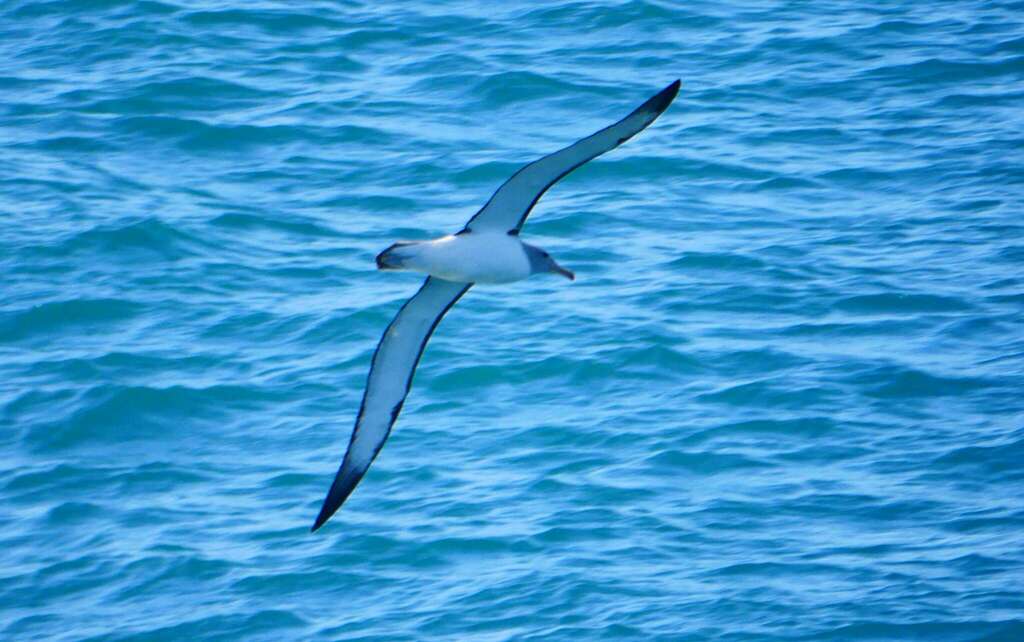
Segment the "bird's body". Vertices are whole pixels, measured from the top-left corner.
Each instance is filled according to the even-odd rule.
[[[525,244],[515,235],[494,231],[486,231],[465,234],[449,235],[430,241],[396,244],[381,254],[377,262],[381,269],[407,270],[420,272],[452,282],[498,284],[513,282],[527,278],[531,273],[531,266]]]
[[[376,257],[381,270],[411,270],[429,275],[418,292],[404,304],[384,334],[374,354],[364,395],[346,454],[313,526],[314,531],[324,524],[353,491],[381,449],[403,405],[419,360],[430,336],[444,315],[475,283],[498,284],[521,280],[538,273],[554,273],[574,280],[574,274],[557,264],[546,251],[519,240],[519,233],[533,207],[549,187],[577,167],[625,142],[651,124],[669,106],[680,88],[678,79],[619,121],[563,149],[524,166],[503,184],[460,232],[429,241],[395,243]]]

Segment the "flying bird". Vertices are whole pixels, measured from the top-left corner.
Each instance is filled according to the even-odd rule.
[[[374,353],[364,395],[346,453],[311,530],[316,531],[339,509],[356,487],[383,446],[408,394],[416,367],[429,338],[447,311],[476,283],[505,283],[524,279],[535,273],[553,273],[574,280],[574,273],[558,264],[546,251],[520,240],[520,231],[535,204],[554,183],[578,167],[625,142],[654,122],[676,97],[681,83],[677,79],[621,120],[558,151],[524,166],[503,184],[459,232],[430,241],[394,243],[375,258],[380,270],[409,270],[428,274],[419,291],[403,305],[384,333]]]

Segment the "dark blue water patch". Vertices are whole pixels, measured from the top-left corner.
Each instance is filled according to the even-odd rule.
[[[493,109],[536,101],[546,98],[570,96],[580,96],[596,93],[592,86],[574,84],[553,76],[529,71],[507,71],[488,76],[472,85],[472,94],[478,97],[479,101]]]
[[[738,162],[712,161],[686,156],[669,157],[648,155],[638,151],[636,157],[612,158],[584,166],[574,173],[578,180],[600,181],[615,181],[626,184],[634,180],[656,185],[669,181],[677,184],[681,181],[697,184],[724,183],[732,184],[759,183],[779,177],[776,171],[748,162]]]
[[[968,446],[956,449],[942,455],[934,460],[935,465],[944,468],[948,467],[985,474],[1006,481],[1014,481],[1024,478],[1024,472],[1018,464],[1024,457],[1024,439],[1019,439],[1002,444],[981,446]]]
[[[611,363],[619,362],[625,372],[636,375],[645,373],[662,377],[692,376],[707,370],[707,365],[695,357],[665,345],[654,344],[637,346],[628,349],[622,348],[617,349],[614,354],[609,353],[604,361]],[[598,368],[597,374],[601,375],[605,374],[605,368]],[[591,360],[588,364],[588,369],[595,367],[595,362]],[[589,377],[595,374],[587,372]]]
[[[999,41],[999,42],[993,45],[991,53],[995,54],[999,53],[1024,54],[1024,37],[1018,37]]]
[[[999,250],[997,257],[998,259],[1017,263],[1024,263],[1024,245],[1010,245]]]
[[[796,336],[811,337],[828,336],[838,339],[854,337],[877,336],[893,337],[898,336],[915,336],[917,332],[927,330],[934,325],[934,321],[918,316],[913,316],[905,319],[889,319],[852,322],[832,322],[828,321],[796,323],[782,327],[776,332],[783,336]]]
[[[438,81],[448,89],[458,89],[457,83],[449,83],[450,79],[460,77],[474,82],[478,76],[473,73],[479,71],[481,60],[468,52],[445,52],[409,60],[399,67],[400,72],[415,76],[424,75],[429,77],[439,68],[447,70],[447,74]],[[419,88],[425,93],[433,88],[432,83],[427,83]],[[423,70],[429,70],[428,74],[423,74]]]
[[[383,332],[397,308],[387,303],[384,303],[353,312],[326,312],[310,317],[303,331],[295,339],[303,344],[322,346],[337,342],[358,338],[364,350],[372,350],[380,339]],[[230,326],[242,330],[250,326],[244,317],[238,320],[228,319]],[[281,321],[289,326],[296,322],[296,316]]]
[[[12,619],[8,627],[3,630],[4,634],[12,639],[26,639],[42,638],[46,636],[51,627],[58,627],[61,620],[60,616],[56,614],[37,614],[24,617]]]
[[[1024,524],[1024,512],[1017,511],[1012,513],[1002,512],[996,514],[980,515],[967,514],[963,515],[951,515],[949,519],[938,524],[942,531],[955,534],[959,536],[995,536],[1001,540],[1008,537],[1012,537]]]
[[[886,365],[859,372],[848,377],[844,381],[855,385],[869,396],[880,398],[900,398],[909,399],[965,395],[1000,385],[998,381],[991,378],[963,376],[942,376],[911,368],[892,365]]]
[[[811,386],[801,386],[779,379],[767,379],[753,382],[727,386],[714,392],[698,395],[697,401],[733,406],[770,407],[776,408],[803,409],[827,407],[841,396],[839,390],[833,387]]]
[[[114,137],[128,137],[141,143],[175,145],[187,151],[206,152],[237,153],[239,149],[274,148],[278,151],[289,146],[315,144],[322,140],[322,134],[317,132],[317,128],[287,125],[263,125],[218,123],[182,116],[139,115],[120,117],[113,121]]]
[[[112,144],[99,138],[88,136],[59,136],[55,137],[37,139],[34,143],[23,145],[28,148],[51,152],[70,154],[92,154],[110,152],[118,148]]]
[[[824,436],[837,429],[838,425],[836,421],[824,416],[787,419],[759,419],[723,424],[706,429],[689,438],[686,442],[701,443],[708,441],[716,442],[738,436],[755,435],[762,435],[782,440],[817,438]]]
[[[270,98],[271,92],[221,77],[207,77],[191,75],[177,78],[155,80],[134,88],[130,93],[120,92],[114,94],[108,89],[80,92],[73,98],[82,104],[80,110],[86,113],[113,114],[127,116],[151,116],[174,113],[191,114],[217,111],[229,106],[233,111],[258,105]]]
[[[64,502],[52,508],[45,517],[49,527],[59,528],[64,527],[72,527],[77,523],[88,520],[92,520],[104,513],[104,509],[100,506],[96,504],[84,502]]]
[[[671,16],[672,22],[691,29],[714,26],[719,23],[714,17],[691,15],[686,19],[674,11],[645,0],[628,0],[624,2],[617,2],[612,6],[579,2],[531,10],[521,18],[541,25],[548,24],[556,25],[569,23],[583,25],[589,30],[616,30],[628,25],[640,29],[651,29],[652,34],[665,28],[665,20]]]
[[[997,295],[986,297],[986,301],[999,304],[1008,304],[1018,306],[1024,303],[1024,292],[1016,294]]]
[[[820,182],[839,187],[847,187],[862,188],[868,186],[893,182],[899,176],[899,172],[877,170],[862,166],[860,167],[843,167],[836,169],[832,169],[819,173],[814,177]]]
[[[955,211],[976,212],[980,212],[994,210],[1002,206],[1005,203],[999,199],[974,199],[950,204],[950,209]]]
[[[202,425],[208,426],[229,415],[232,408],[246,407],[254,410],[262,404],[271,403],[275,395],[250,387],[222,384],[199,387],[174,386],[163,388],[98,384],[84,391],[80,400],[79,408],[65,417],[35,424],[26,437],[26,442],[47,450],[116,443],[135,440],[174,439],[183,436],[175,430],[181,428],[193,430]]]
[[[807,310],[805,294],[798,288],[777,285],[771,288],[759,288],[753,289],[747,285],[731,285],[717,290],[710,289],[696,300],[685,304],[675,304],[665,307],[682,312],[692,310],[739,313],[746,313],[762,315],[782,315],[803,309],[805,317],[814,314],[816,310]],[[722,332],[729,332],[729,328],[724,326]]]
[[[238,29],[244,31],[255,28],[277,36],[290,34],[294,37],[312,30],[322,30],[329,32],[350,27],[352,23],[330,17],[345,15],[325,12],[314,13],[302,11],[291,11],[279,9],[255,9],[246,9],[195,10],[179,13],[178,19],[186,25],[202,28],[211,27],[221,30],[228,28]]]
[[[859,619],[851,623],[796,639],[803,640],[833,640],[837,642],[851,640],[863,640],[871,642],[905,641],[922,642],[937,640],[953,642],[998,642],[1015,639],[1024,634],[1024,621],[1008,619],[991,620],[985,619],[974,619],[966,621],[938,617],[928,622],[895,622],[876,619]]]
[[[941,331],[942,334],[963,339],[977,339],[981,341],[990,341],[992,336],[1013,336],[1016,319],[1014,314],[1002,316],[992,316],[971,318],[954,321],[944,326]],[[998,303],[1005,302],[998,297],[988,297],[987,300]],[[1024,304],[1024,294],[1016,298]]]
[[[812,364],[812,360],[797,354],[767,347],[763,348],[728,352],[724,351],[717,351],[704,357],[700,361],[715,368],[716,371],[733,375],[742,374],[746,376],[771,373],[792,368],[796,368]]]
[[[63,488],[70,489],[87,497],[108,486],[109,482],[108,476],[112,468],[105,465],[86,466],[61,463],[54,465],[31,470],[14,472],[4,483],[3,489],[18,501],[34,502],[43,497],[67,497],[67,494],[57,494]]]
[[[277,598],[284,594],[289,595],[300,594],[306,591],[329,591],[332,587],[359,582],[363,574],[345,570],[345,562],[337,559],[329,560],[335,567],[326,566],[315,571],[301,572],[286,572],[262,573],[257,569],[230,584],[232,590],[244,595]],[[347,560],[349,564],[357,560]]]
[[[179,9],[175,5],[149,0],[142,0],[138,2],[127,2],[123,0],[105,0],[94,2],[87,0],[54,0],[48,1],[44,0],[39,2],[24,3],[12,9],[12,15],[24,18],[38,18],[42,16],[56,16],[64,18],[71,16],[93,16],[100,17],[133,16],[137,15],[136,10],[145,14],[157,15],[174,13]]]
[[[51,336],[64,336],[70,333],[78,333],[93,330],[109,332],[124,324],[137,318],[146,309],[142,304],[132,301],[116,299],[72,299],[48,302],[27,308],[0,313],[0,337],[12,342]]]
[[[184,354],[173,352],[162,353],[120,352],[115,351],[88,358],[80,358],[61,360],[51,362],[39,361],[40,366],[50,365],[52,374],[61,373],[80,365],[83,369],[83,374],[95,375],[110,379],[122,376],[143,375],[158,371],[165,374],[180,373],[184,378],[210,373],[211,360],[220,360],[220,357],[198,353]]]
[[[515,385],[517,383],[522,383],[526,378],[522,370],[508,371],[504,366],[492,365],[481,365],[471,366],[467,364],[466,366],[452,368],[448,371],[423,382],[430,390],[446,393],[458,392],[470,388],[484,388],[488,386],[499,384]]]
[[[1024,226],[1002,223],[981,223],[972,225],[972,231],[979,233],[983,239],[1001,241],[1019,238],[1024,235]],[[1001,201],[995,201],[989,202],[983,201],[978,204],[987,207],[998,208],[1005,204]]]
[[[316,70],[328,78],[341,76],[358,77],[371,68],[372,60],[363,61],[344,53],[345,49],[342,45],[330,47],[331,38],[325,38],[323,43],[311,43],[303,40],[281,49],[286,55],[272,57],[265,62],[269,66],[289,66],[298,64],[307,69]],[[327,107],[317,101],[297,105],[294,109],[312,113],[337,114],[339,107],[344,103],[340,102]],[[342,35],[339,40],[345,39]]]
[[[189,582],[191,578],[200,578],[206,581],[212,581],[227,577],[234,567],[234,563],[228,560],[204,558],[200,554],[193,554],[170,556],[151,556],[140,561],[127,570],[126,576],[130,579],[121,592],[121,598],[127,598],[133,595],[144,595],[151,592],[159,592],[175,586],[181,587]]]
[[[280,636],[297,635],[308,628],[307,622],[290,611],[266,609],[240,614],[202,616],[182,622],[149,628],[139,626],[120,632],[115,639],[162,642],[172,642],[176,640],[191,639],[230,640],[248,637],[255,631],[259,631],[260,635],[269,634]],[[83,642],[104,642],[111,639],[109,633],[93,637],[83,638]],[[200,613],[208,609],[198,609]]]
[[[210,220],[211,225],[231,230],[248,231],[268,231],[294,237],[299,240],[313,240],[325,237],[336,237],[340,235],[338,231],[313,219],[299,215],[257,215],[239,212],[229,212],[218,215]]]
[[[1018,56],[992,61],[977,61],[967,62],[950,60],[939,58],[931,58],[912,63],[889,65],[885,65],[871,70],[861,75],[871,78],[890,82],[895,86],[930,84],[945,85],[987,79],[996,79],[1009,75],[1019,75],[1024,69],[1024,57]]]
[[[993,110],[1000,108],[1013,109],[1024,97],[1024,92],[1014,91],[1001,91],[997,93],[992,92],[976,93],[958,93],[942,96],[936,103],[936,108],[960,110],[965,113],[973,113],[979,109]]]
[[[110,223],[102,223],[52,244],[35,248],[41,256],[68,257],[81,253],[100,256],[109,261],[123,261],[128,262],[155,258],[167,261],[175,261],[201,253],[210,248],[208,244],[182,228],[160,219],[150,217],[137,219],[133,217]]]
[[[405,216],[417,213],[422,210],[422,205],[415,199],[394,194],[372,194],[368,195],[347,194],[343,195],[330,195],[315,204],[320,207],[330,210],[336,210],[343,209],[347,211],[354,209],[370,212],[385,213],[391,216]]]
[[[573,544],[577,542],[613,540],[622,534],[616,529],[607,527],[595,527],[591,524],[584,527],[557,526],[544,529],[534,534],[531,539],[537,543],[538,548],[542,549],[547,546],[556,545]]]
[[[1007,557],[995,557],[982,554],[970,553],[972,554],[963,555],[949,561],[950,566],[961,569],[965,572],[981,576],[997,576],[1006,574],[1006,570],[1014,564],[1014,560]]]
[[[455,185],[487,185],[497,188],[521,167],[523,163],[493,162],[486,162],[452,174],[451,179]]]
[[[676,269],[706,269],[743,272],[762,269],[766,265],[759,258],[736,253],[686,252],[683,256],[669,263],[669,267]]]
[[[733,473],[746,469],[767,468],[773,467],[769,462],[736,454],[703,451],[687,452],[676,450],[665,450],[646,459],[644,463],[655,469],[662,469],[667,468],[693,475],[706,476]]]
[[[821,186],[818,182],[807,178],[796,176],[782,176],[765,180],[758,183],[749,184],[743,188],[752,192],[767,192],[784,191],[789,192],[795,190],[806,190],[820,188]]]
[[[189,486],[198,487],[204,484],[215,482],[219,476],[205,470],[206,466],[197,466],[190,463],[180,464],[162,461],[148,461],[123,467],[119,472],[109,474],[109,480],[115,484],[119,493],[140,497],[146,494],[159,495],[170,492],[179,492],[184,488]]]
[[[836,309],[851,313],[868,314],[914,314],[936,312],[958,312],[970,310],[972,306],[966,301],[961,298],[927,294],[895,293],[881,293],[868,295],[859,295],[838,300],[834,305]]]

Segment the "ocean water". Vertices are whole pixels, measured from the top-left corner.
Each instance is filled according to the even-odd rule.
[[[1024,613],[1024,2],[979,0],[933,3],[580,1],[556,3],[6,0],[0,11],[0,640],[1023,640]],[[676,77],[684,84],[674,105],[643,134],[560,182],[536,208],[523,234],[577,273],[576,283],[550,278],[471,290],[437,329],[392,437],[352,498],[322,531],[308,532],[348,440],[375,342],[419,277],[374,271],[373,256],[396,239],[423,239],[457,230],[515,168],[618,119]]]

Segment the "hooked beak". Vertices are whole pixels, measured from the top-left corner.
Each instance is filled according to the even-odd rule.
[[[569,270],[564,268],[556,263],[554,263],[554,268],[552,271],[573,281],[575,280],[575,276],[573,272]]]

